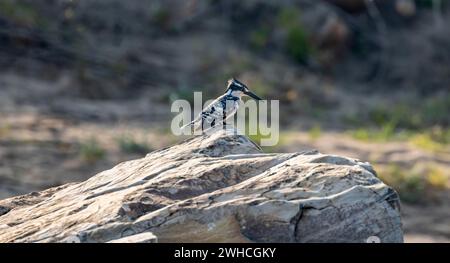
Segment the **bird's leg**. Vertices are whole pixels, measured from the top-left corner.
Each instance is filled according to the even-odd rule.
[[[222,129],[225,130],[226,130],[226,114],[224,111],[222,118]]]

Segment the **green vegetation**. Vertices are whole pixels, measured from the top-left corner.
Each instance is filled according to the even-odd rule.
[[[303,63],[306,62],[311,52],[311,48],[308,42],[306,34],[302,27],[298,26],[294,26],[289,29],[286,42],[286,47],[289,54],[296,60]]]
[[[348,133],[354,138],[358,140],[365,141],[369,141],[372,137],[373,135],[370,134],[370,130],[362,128],[360,128],[354,131],[349,131]]]
[[[432,129],[427,132],[418,133],[411,136],[410,142],[414,145],[418,147],[426,150],[435,151],[444,151],[450,149],[450,129],[442,130],[444,129]]]
[[[6,136],[10,133],[11,129],[11,128],[10,124],[4,124],[0,126],[0,138]]]
[[[356,127],[347,132],[356,139],[366,141],[376,141],[380,142],[392,140],[409,140],[413,145],[427,150],[436,151],[441,151],[447,149],[450,144],[450,130],[447,128],[450,123],[450,95],[426,98],[423,103],[416,106],[414,103],[407,103],[403,102],[391,107],[383,106],[378,105],[368,110],[366,114],[356,115],[346,115],[343,119],[348,125]]]
[[[113,63],[110,65],[112,70],[115,74],[119,76],[123,76],[127,71],[128,67],[128,64],[126,62],[120,61],[116,61],[118,62]]]
[[[350,136],[358,140],[369,142],[369,141],[376,142],[384,142],[396,140],[397,141],[409,141],[413,145],[419,148],[435,152],[440,151],[450,151],[450,130],[448,129],[445,130],[441,129],[432,129],[428,131],[395,131],[392,126],[387,125],[379,129],[375,129],[361,128],[353,130],[347,132]]]
[[[92,138],[88,140],[82,143],[81,142],[80,150],[80,154],[82,159],[87,162],[92,163],[93,163],[104,158],[106,153],[104,149],[100,146],[95,138]]]
[[[165,30],[169,30],[170,28],[171,17],[169,12],[170,11],[164,8],[160,8],[154,12],[152,17],[152,21],[156,26]]]
[[[402,132],[400,132],[396,133],[393,125],[388,123],[388,124],[383,125],[380,129],[375,129],[361,128],[354,130],[348,132],[353,138],[364,141],[368,141],[385,142],[387,141],[396,139],[397,140],[402,140],[406,138],[406,134]]]
[[[309,137],[313,140],[314,140],[318,139],[321,135],[322,133],[320,125],[317,124],[315,125],[308,131]]]
[[[383,142],[395,140],[408,142],[417,147],[428,151],[437,152],[450,152],[450,130],[448,127],[449,122],[450,102],[449,96],[438,96],[425,99],[423,103],[419,104],[403,102],[393,106],[376,106],[370,109],[364,114],[347,115],[344,119],[347,123],[356,128],[348,132],[353,138],[364,141],[379,142]],[[396,189],[404,202],[417,203],[424,202],[435,199],[440,192],[448,188],[449,174],[443,169],[431,164],[421,168],[418,163],[414,168],[401,167],[395,164],[387,166],[381,166],[376,168],[382,180]]]
[[[312,52],[312,47],[310,43],[306,32],[303,25],[299,22],[300,13],[298,9],[292,8],[283,8],[280,12],[278,16],[279,25],[286,31],[285,47],[288,54],[292,56],[297,62],[305,63]]]
[[[357,126],[361,126],[374,125],[378,127],[389,124],[397,129],[414,130],[418,130],[435,126],[448,126],[450,123],[450,115],[447,113],[450,112],[450,95],[440,95],[428,98],[420,102],[413,102],[405,101],[397,103],[393,106],[389,105],[377,105],[367,110],[367,113],[360,114],[360,113],[347,115],[342,119],[350,125]]]
[[[129,135],[127,136],[122,136],[119,138],[117,140],[120,150],[125,153],[138,154],[145,154],[151,151],[151,149],[146,142],[142,142],[138,141],[133,137]]]
[[[427,8],[433,8],[433,5],[438,4],[440,3],[441,7],[442,7],[447,4],[448,4],[448,1],[444,0],[439,1],[433,0],[415,0],[417,6]]]
[[[296,61],[302,63],[306,63],[314,51],[313,46],[312,46],[306,29],[300,20],[300,9],[293,7],[284,7],[279,10],[275,20],[267,23],[256,25],[255,29],[249,34],[249,44],[255,49],[259,51],[264,50],[268,45],[271,39],[275,45],[280,40],[283,46],[282,47],[286,54],[293,58]],[[277,36],[282,37],[279,39],[272,39],[273,38],[275,31]]]
[[[265,48],[269,40],[270,36],[270,31],[267,27],[263,27],[258,29],[257,29],[250,34],[250,43],[252,46],[253,47],[257,49],[261,49]]]
[[[402,170],[399,166],[395,165],[391,165],[387,170],[383,171],[379,171],[380,178],[399,192],[401,199],[406,202],[411,202],[415,203],[421,200],[421,197],[424,198],[425,182],[421,176],[416,174],[411,174]]]
[[[402,201],[413,203],[424,202],[433,199],[435,195],[444,190],[447,189],[449,178],[440,168],[432,167],[426,167],[423,169],[418,169],[415,167],[409,170],[393,164],[385,168],[379,167],[375,168],[378,172],[381,179],[398,191]]]
[[[43,16],[39,14],[35,8],[31,5],[25,2],[21,1],[2,0],[0,3],[0,16],[6,17],[6,18],[10,19],[16,23],[28,26],[44,26],[46,22],[45,21]]]
[[[291,8],[285,7],[280,10],[278,14],[278,22],[280,26],[285,27],[289,27],[294,23],[295,23],[299,16],[300,16],[300,12],[299,10],[295,8]]]
[[[370,122],[378,126],[383,126],[388,125],[394,128],[415,129],[419,128],[422,122],[422,117],[416,112],[412,110],[410,106],[401,103],[392,107],[378,106],[373,108],[368,111],[368,118]]]
[[[446,125],[450,125],[450,94],[446,94],[448,95],[431,97],[425,100],[424,106],[419,107],[420,111],[421,120],[428,126],[432,126],[438,124]]]
[[[449,185],[449,177],[445,174],[443,170],[435,167],[430,167],[430,168],[427,174],[427,181],[429,185],[436,189],[441,190],[446,189]]]

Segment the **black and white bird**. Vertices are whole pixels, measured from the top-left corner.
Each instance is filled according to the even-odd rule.
[[[201,129],[204,130],[214,127],[218,125],[226,126],[226,120],[233,116],[237,112],[242,96],[246,96],[245,95],[257,100],[261,100],[262,99],[248,89],[246,85],[234,78],[227,81],[227,89],[225,93],[217,98],[206,107],[202,111],[193,121],[186,125],[182,127],[182,129],[193,126],[196,127],[201,124]]]

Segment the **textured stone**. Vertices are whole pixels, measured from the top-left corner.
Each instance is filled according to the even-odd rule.
[[[109,243],[157,243],[157,237],[153,234],[149,232],[146,232],[142,233],[125,237],[118,239],[107,242]]]
[[[36,193],[11,198],[0,201],[0,242],[156,242],[253,242],[365,242],[370,236],[376,236],[383,242],[403,242],[398,196],[395,191],[377,178],[370,164],[348,158],[318,153],[314,151],[299,153],[262,153],[258,147],[244,136],[229,136],[222,132],[217,132],[209,136],[198,136],[173,146],[150,153],[144,158],[122,163],[111,169],[100,173],[83,182],[64,185]]]

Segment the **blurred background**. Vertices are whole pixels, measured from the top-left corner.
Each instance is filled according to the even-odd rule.
[[[203,91],[204,99],[211,99],[224,92],[227,78],[235,77],[246,83],[255,93],[264,98],[280,100],[281,131],[279,145],[263,149],[268,152],[292,152],[314,148],[325,153],[344,155],[371,162],[382,180],[394,187],[401,195],[406,242],[450,242],[450,0],[247,0],[139,0],[132,1],[110,0],[0,0],[0,198],[32,192],[69,182],[83,180],[122,161],[138,158],[153,150],[173,144],[182,139],[171,134],[170,123],[173,115],[170,111],[171,101],[178,99],[192,100],[194,91]]]

